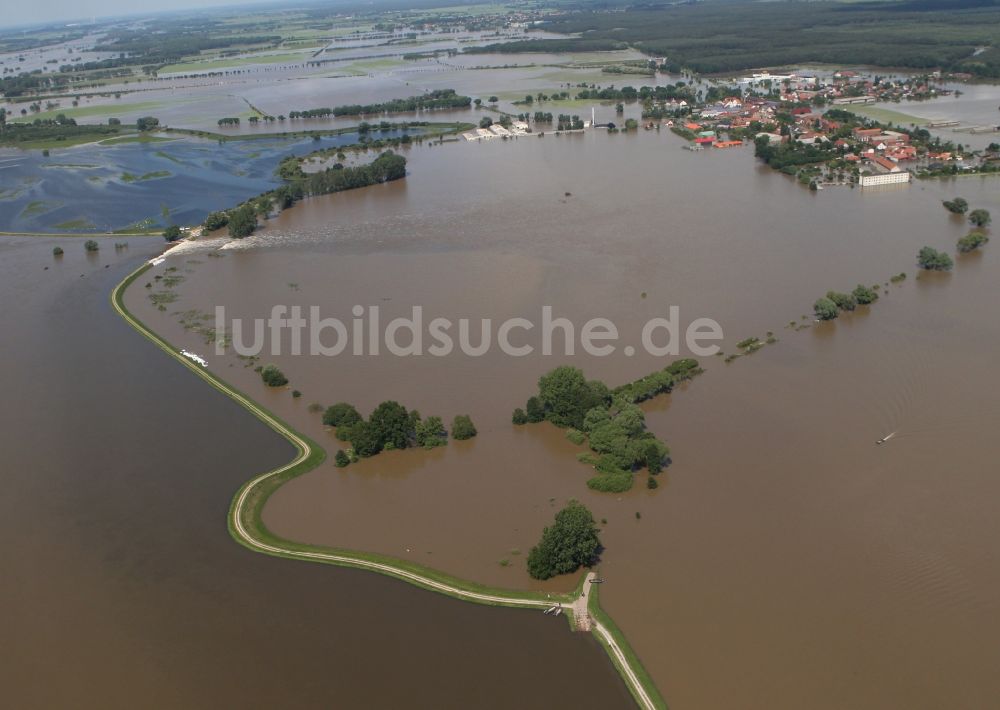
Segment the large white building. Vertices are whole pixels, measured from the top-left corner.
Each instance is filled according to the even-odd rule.
[[[860,176],[860,186],[865,187],[893,184],[909,183],[911,178],[910,172],[899,167],[897,163],[880,156],[875,156],[871,160],[878,172],[868,175],[864,175]]]

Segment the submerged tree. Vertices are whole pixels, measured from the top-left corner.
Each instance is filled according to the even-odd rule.
[[[960,253],[968,253],[977,249],[988,242],[989,238],[982,232],[974,231],[958,240],[957,244],[957,248]]]
[[[989,224],[992,219],[988,210],[980,208],[972,211],[968,217],[968,221],[975,226],[982,228]]]
[[[943,206],[949,211],[955,214],[964,214],[968,209],[968,204],[966,200],[960,197],[956,197],[954,200],[948,201],[943,201]]]
[[[528,573],[535,579],[547,579],[557,575],[571,573],[583,566],[590,566],[596,562],[601,548],[592,514],[585,506],[574,500],[556,514],[554,525],[544,528],[540,542],[530,552],[527,561]]]
[[[369,419],[368,424],[381,448],[389,448],[402,449],[409,447],[412,428],[412,423],[407,409],[395,401],[386,401],[376,407]]]
[[[351,404],[344,402],[340,402],[327,408],[324,413],[322,419],[324,425],[337,427],[353,425],[362,419],[356,408]]]
[[[853,298],[855,299],[857,303],[863,305],[870,304],[877,300],[879,296],[872,288],[859,284],[852,293]]]
[[[277,387],[286,385],[289,381],[282,372],[273,364],[268,364],[262,368],[260,374],[263,381],[268,387]]]
[[[853,295],[833,291],[829,291],[826,295],[826,298],[830,300],[836,305],[838,309],[845,311],[854,311],[858,303]]]
[[[229,216],[228,224],[230,237],[241,238],[251,235],[258,225],[257,220],[257,213],[253,204],[248,203],[232,211]]]
[[[581,428],[586,413],[595,406],[606,404],[610,397],[607,387],[603,383],[596,381],[587,382],[581,369],[570,366],[562,366],[556,368],[539,379],[539,397],[544,407],[546,418],[557,426]],[[532,419],[532,406],[529,399],[528,417]]]
[[[824,297],[817,300],[814,305],[814,313],[819,320],[832,320],[838,317],[839,311],[836,304],[829,298]]]
[[[204,223],[204,229],[207,231],[213,231],[226,227],[229,221],[229,216],[226,212],[220,211],[208,213]]]
[[[952,258],[948,254],[936,250],[930,247],[923,247],[918,254],[918,264],[921,269],[939,271],[949,271],[954,265]]]
[[[416,415],[414,427],[415,441],[416,445],[427,449],[447,445],[447,433],[444,427],[442,419],[436,416],[430,416],[426,419],[421,421],[418,413],[412,411],[411,415]]]
[[[465,440],[470,439],[476,436],[478,432],[471,419],[468,415],[457,415],[453,420],[451,432],[454,439],[459,440]]]

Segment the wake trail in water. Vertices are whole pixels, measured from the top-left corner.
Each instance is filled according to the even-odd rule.
[[[995,428],[1000,417],[1000,408],[972,412],[956,416],[922,417],[917,421],[901,426],[893,434],[901,438],[905,437],[920,436],[964,430],[976,431],[982,428]]]

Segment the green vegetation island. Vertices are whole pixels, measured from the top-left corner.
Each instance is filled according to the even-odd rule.
[[[517,425],[547,421],[558,427],[567,429],[566,437],[577,445],[587,445],[590,450],[577,456],[581,462],[591,466],[598,473],[587,481],[587,487],[602,492],[623,493],[633,486],[635,472],[645,468],[648,474],[647,487],[653,490],[659,486],[656,477],[669,462],[670,448],[645,427],[645,416],[638,403],[672,391],[675,385],[703,372],[696,359],[686,358],[674,362],[662,369],[633,382],[611,389],[598,380],[587,380],[580,369],[570,366],[561,366],[542,376],[538,383],[538,394],[529,398],[524,409],[518,408],[512,413],[512,422]]]

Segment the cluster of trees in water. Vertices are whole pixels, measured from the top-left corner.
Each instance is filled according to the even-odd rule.
[[[960,215],[964,215],[968,212],[968,219],[969,223],[978,228],[985,228],[991,221],[991,216],[988,210],[982,208],[978,208],[969,212],[969,203],[963,198],[957,197],[953,200],[947,200],[942,202],[943,206],[951,213]]]
[[[420,110],[428,110],[452,108],[468,108],[472,102],[471,96],[458,95],[454,89],[440,89],[423,94],[384,102],[364,105],[359,104],[338,106],[331,108],[319,108],[289,111],[289,119],[302,119],[335,116],[352,116],[388,113],[413,112]]]
[[[963,198],[957,197],[953,200],[943,201],[943,205],[950,213],[958,215],[967,215],[967,220],[973,228],[969,233],[958,240],[956,246],[957,250],[961,253],[969,253],[988,243],[989,238],[984,231],[991,222],[991,215],[988,210],[981,208],[974,209],[969,213],[969,203]]]
[[[323,424],[335,428],[338,440],[352,444],[350,449],[337,451],[334,462],[341,467],[361,457],[371,457],[385,450],[419,447],[428,449],[446,445],[448,440],[448,433],[440,417],[430,416],[424,419],[417,410],[408,410],[398,402],[390,400],[378,405],[366,421],[352,404],[342,402],[332,405],[323,412]],[[457,440],[467,440],[476,436],[477,431],[469,415],[458,415],[452,420],[451,437]]]
[[[272,387],[281,387],[288,384],[288,379],[281,370],[271,363],[259,368],[259,373],[265,385]]]
[[[688,358],[675,361],[662,370],[613,389],[598,380],[587,380],[580,369],[569,366],[561,366],[542,376],[538,384],[538,394],[529,398],[524,409],[517,408],[511,417],[514,425],[547,421],[567,430],[567,438],[578,444],[587,444],[591,451],[580,454],[579,460],[592,466],[598,474],[586,482],[591,489],[607,492],[622,492],[632,487],[635,471],[645,467],[649,473],[647,486],[654,489],[658,485],[655,477],[668,462],[669,448],[646,429],[644,414],[637,404],[660,394],[670,392],[676,383],[690,378],[701,372],[698,361]]]
[[[880,287],[876,285],[870,287],[859,284],[851,293],[846,293],[834,291],[828,291],[826,295],[818,299],[814,304],[814,312],[818,320],[833,320],[843,311],[847,312],[854,311],[858,305],[867,305],[873,303],[879,299],[878,291]]]
[[[557,122],[557,130],[561,131],[570,130],[582,130],[584,127],[584,123],[580,116],[576,115],[559,114]]]
[[[865,305],[873,303],[879,299],[878,291],[880,287],[876,284],[870,288],[859,284],[850,294],[831,291],[814,303],[814,312],[818,320],[833,320],[842,312],[854,311],[858,305]],[[956,248],[959,253],[969,253],[981,247],[990,241],[988,235],[983,231],[991,221],[989,210],[977,209],[969,213],[968,220],[976,228],[957,240]],[[954,266],[954,260],[949,254],[926,245],[917,253],[917,263],[920,268],[927,271],[950,271]],[[968,202],[959,196],[952,200],[943,201],[943,206],[950,212],[957,215],[965,215],[969,207]],[[904,272],[890,278],[893,283],[899,283],[907,277]]]
[[[681,81],[674,84],[636,87],[628,86],[617,88],[613,86],[603,88],[595,87],[583,88],[576,94],[578,99],[655,102],[660,102],[672,100],[683,100],[691,102],[697,98],[694,90],[685,82]]]
[[[950,255],[942,251],[937,250],[929,246],[925,246],[918,251],[917,262],[921,269],[932,271],[948,271],[953,268],[954,262]]]
[[[969,253],[979,248],[984,245],[989,241],[989,237],[985,233],[978,231],[971,231],[970,233],[962,237],[958,240],[956,245],[957,249],[960,253]]]
[[[512,102],[515,105],[530,105],[536,101],[543,102],[555,99],[555,101],[569,99],[570,96],[568,91],[561,91],[548,94],[539,91],[537,95],[526,94],[523,100],[516,100]],[[490,102],[496,104],[497,97],[491,95]],[[481,103],[480,99],[475,99],[474,102],[478,107]]]
[[[210,213],[203,224],[206,231],[213,231],[228,226],[230,235],[237,238],[249,236],[258,227],[258,218],[290,207],[305,197],[325,194],[382,183],[403,178],[406,174],[406,158],[386,150],[369,164],[353,167],[346,167],[339,163],[327,169],[313,173],[306,173],[302,171],[300,162],[295,158],[286,159],[279,168],[279,174],[287,181],[284,185],[253,198],[230,210]]]
[[[568,574],[574,572],[582,566],[591,566],[597,562],[602,547],[598,537],[598,531],[591,511],[576,500],[571,500],[565,507],[556,513],[553,525],[544,528],[540,541],[530,552],[527,558],[527,568],[531,577],[542,580],[561,574]]]

